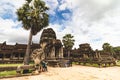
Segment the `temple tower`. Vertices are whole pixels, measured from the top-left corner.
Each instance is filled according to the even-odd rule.
[[[41,35],[40,40],[40,46],[44,49],[45,55],[46,60],[47,58],[51,59],[49,58],[63,58],[63,48],[62,44],[60,40],[56,38],[56,34],[52,28],[46,28],[48,29],[44,29]]]

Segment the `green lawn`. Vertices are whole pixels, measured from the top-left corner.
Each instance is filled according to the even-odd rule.
[[[12,71],[4,71],[0,72],[0,77],[4,77],[14,75],[16,75],[16,71],[14,70]],[[4,67],[13,66],[19,66],[24,64],[0,64],[0,67]]]
[[[16,71],[15,70],[13,71],[6,71],[0,72],[0,77],[8,77],[6,76],[16,75]]]
[[[12,66],[19,66],[24,65],[22,63],[18,63],[16,64],[0,64],[0,67]],[[33,65],[32,61],[30,64],[31,65]]]
[[[12,70],[14,71],[4,71],[0,72],[0,77],[4,77],[16,75],[16,70]],[[1,67],[14,66],[19,66],[24,65],[22,63],[20,64],[0,64],[0,68]],[[30,65],[33,65],[33,63],[30,63]]]
[[[24,64],[0,64],[0,67],[12,66],[19,66]]]

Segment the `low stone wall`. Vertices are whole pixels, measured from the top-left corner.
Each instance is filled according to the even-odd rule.
[[[72,66],[72,61],[68,59],[62,58],[64,59],[53,59],[49,60],[51,59],[47,60],[45,61],[48,62],[48,66],[57,67],[68,67]]]

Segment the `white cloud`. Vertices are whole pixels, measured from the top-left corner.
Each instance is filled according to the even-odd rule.
[[[57,38],[62,40],[62,38],[65,34],[70,33],[73,35],[74,35],[75,41],[75,46],[73,46],[79,48],[79,44],[84,43],[90,43],[93,49],[97,49],[95,48],[101,49],[103,43],[108,42],[113,46],[120,46],[120,36],[119,38],[120,32],[120,27],[119,29],[120,23],[120,0],[75,0],[61,0],[61,1],[60,5],[57,0],[45,0],[50,8],[50,14],[55,15],[55,10],[58,9],[61,11],[62,10],[69,9],[72,13],[72,15],[65,14],[61,14],[66,18],[70,20],[68,20],[63,22],[63,24],[59,24],[55,23],[54,24],[50,23],[49,27],[53,28],[55,31],[57,35]],[[29,32],[30,31],[27,31],[22,28],[13,28],[14,26],[18,26],[20,23],[16,21],[14,21],[10,19],[4,20],[1,17],[0,19],[0,42],[7,41],[10,43],[17,42],[26,43],[28,38]],[[7,5],[6,9],[13,9],[13,13],[15,14],[16,9],[17,9],[26,1],[24,0],[1,0],[0,3],[0,4],[8,2],[9,3],[14,5],[14,7],[8,7]],[[39,42],[40,36],[42,34],[38,33],[37,35],[33,37],[33,41],[35,42]],[[4,14],[4,9],[6,5],[5,5],[2,7],[1,5],[0,14]]]
[[[12,19],[17,17],[16,12],[16,10],[24,4],[25,0],[0,0],[0,8],[1,6],[0,11],[0,43],[5,42],[3,41],[7,41],[8,44],[15,44],[16,42],[19,43],[27,43],[29,35],[29,31],[24,30],[21,26],[22,26],[20,22],[16,21],[15,21]],[[9,10],[12,12],[8,14],[10,14],[14,17],[11,17],[11,19],[3,19],[2,16],[7,16],[8,13],[5,11]],[[39,40],[39,34],[38,34],[34,37],[33,35],[33,42],[37,42],[38,44]]]
[[[71,14],[67,13],[62,13],[62,15],[66,20],[70,20],[71,18]]]
[[[75,0],[77,1],[71,0],[60,0],[60,4],[61,3],[58,8],[60,11],[63,10],[67,9],[72,10],[78,7],[78,6],[80,2],[80,0]]]
[[[24,28],[14,28],[14,27],[19,25],[20,23],[19,22],[15,22],[9,19],[4,20],[0,18],[0,42],[8,41],[6,42],[13,44],[16,42],[20,42],[20,43],[24,42],[24,43],[28,41],[24,41],[28,38],[25,36],[28,36],[28,32],[24,30],[22,29]]]
[[[5,3],[13,5],[15,8],[16,9],[17,9],[22,6],[23,3],[24,5],[25,1],[26,0],[0,0],[0,4],[7,4]],[[1,7],[2,7],[2,6],[1,5]]]
[[[44,1],[48,4],[45,4],[50,8],[49,13],[50,14],[54,15],[55,13],[55,11],[58,6],[59,5],[57,0],[46,0]]]
[[[59,10],[65,10],[67,6],[67,4],[65,3],[59,6]]]
[[[103,47],[101,46],[104,42],[108,42],[114,46],[119,46],[120,44],[119,39],[120,41],[120,38],[117,36],[120,35],[120,31],[119,33],[120,27],[119,29],[120,22],[119,24],[120,19],[119,17],[120,9],[118,5],[120,4],[120,0],[119,3],[117,0],[105,0],[105,4],[104,2],[98,3],[100,1],[96,2],[89,2],[88,4],[88,0],[86,0],[87,2],[87,3],[83,1],[82,4],[84,5],[80,5],[79,8],[75,10],[74,8],[73,13],[73,18],[71,22],[71,26],[74,26],[73,31],[73,33],[78,34],[79,34],[79,38],[81,38],[81,40],[76,42],[77,45],[79,41],[79,44],[82,43],[82,40],[86,40],[85,41],[90,43],[94,49],[96,48],[100,49]],[[108,1],[108,4],[106,4],[107,2]],[[85,35],[82,37],[80,36]],[[110,1],[112,2],[109,2]],[[95,5],[96,4],[98,5]],[[86,33],[88,34],[85,34]],[[95,41],[96,40],[98,41]]]
[[[113,46],[120,46],[120,38],[118,37],[120,34],[120,27],[119,29],[120,21],[120,15],[119,17],[120,11],[120,1],[118,0],[103,0],[99,1],[93,0],[78,0],[73,2],[72,0],[71,1],[65,0],[60,0],[64,3],[59,6],[59,10],[63,10],[67,8],[70,9],[73,15],[72,15],[70,20],[64,22],[65,25],[65,29],[62,31],[61,32],[57,32],[58,34],[58,36],[63,36],[67,33],[70,33],[74,35],[76,40],[75,45],[74,47],[78,47],[80,43],[90,43],[93,48],[94,49],[99,48],[97,49],[101,49],[103,43],[108,42]],[[60,29],[58,28],[57,28],[58,30]],[[62,37],[60,37],[61,40]],[[55,25],[51,25],[53,26]],[[60,26],[59,24],[58,26]],[[54,28],[56,27],[52,27]]]

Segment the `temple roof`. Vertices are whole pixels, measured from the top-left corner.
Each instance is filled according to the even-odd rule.
[[[46,28],[48,29],[44,29],[41,36],[40,41],[44,41],[50,39],[56,39],[56,35],[55,31],[51,28]]]
[[[27,45],[25,44],[20,44],[16,43],[15,48],[16,49],[26,49]]]

